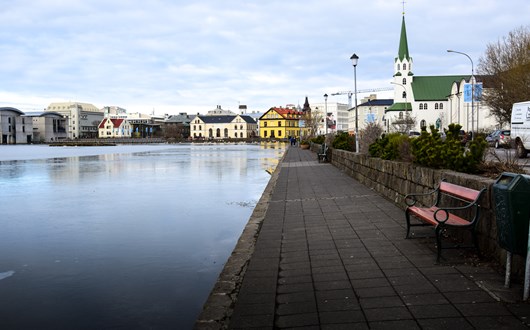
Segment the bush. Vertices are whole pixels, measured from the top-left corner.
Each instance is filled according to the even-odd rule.
[[[467,148],[463,145],[459,134],[461,126],[457,124],[450,124],[446,134],[446,139],[443,141],[437,129],[432,126],[430,127],[431,133],[425,131],[417,138],[412,141],[412,154],[414,163],[432,168],[441,168],[468,173],[476,173],[483,160],[487,144],[482,137],[478,137],[472,141],[468,142]]]
[[[340,149],[350,151],[355,151],[355,137],[351,136],[346,132],[342,132],[335,135],[335,136],[332,142],[332,147],[336,149]]]
[[[382,159],[389,160],[397,160],[410,161],[410,141],[409,137],[400,133],[390,133],[383,136],[370,145],[369,150],[369,154],[374,157],[378,157]]]
[[[311,141],[316,144],[323,144],[325,141],[325,136],[323,135],[319,135],[319,136],[312,138]]]

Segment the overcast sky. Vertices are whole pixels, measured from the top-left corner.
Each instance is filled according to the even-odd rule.
[[[403,8],[401,0],[199,0],[195,1],[165,0],[0,0],[0,106],[13,106],[25,111],[44,109],[51,102],[75,101],[91,103],[99,107],[117,105],[133,112],[165,114],[206,112],[220,105],[225,109],[237,110],[239,104],[246,104],[249,110],[264,111],[273,106],[303,103],[306,95],[312,103],[323,102],[323,94],[353,89],[353,68],[349,59],[354,52],[358,55],[357,86],[359,90],[391,86],[394,58],[397,54]],[[414,75],[470,74],[470,62],[465,56],[447,53],[447,48],[470,54],[476,67],[488,44],[494,43],[515,29],[529,24],[530,0],[475,0],[457,1],[435,0],[406,0],[405,15],[410,55],[414,58]],[[334,96],[329,101],[347,103],[347,96]],[[389,92],[379,97],[392,97]]]

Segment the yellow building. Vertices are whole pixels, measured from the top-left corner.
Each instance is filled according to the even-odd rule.
[[[302,119],[303,113],[294,109],[280,108],[271,108],[259,118],[259,133],[261,138],[269,138],[286,139],[293,136],[296,137],[300,137],[300,131],[299,120]]]

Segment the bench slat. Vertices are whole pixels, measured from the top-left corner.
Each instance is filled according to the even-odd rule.
[[[427,208],[422,208],[413,206],[408,209],[411,215],[413,215],[430,224],[436,226],[440,223],[434,219],[434,212],[439,209],[435,207]],[[466,226],[471,225],[469,221],[465,219],[455,215],[450,212],[448,219],[444,224],[451,226]]]
[[[440,185],[440,191],[466,200],[471,202],[472,201],[476,200],[480,193],[480,191],[465,187],[450,183],[446,182],[441,182]]]

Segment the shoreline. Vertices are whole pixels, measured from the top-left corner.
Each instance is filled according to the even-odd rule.
[[[223,329],[227,328],[241,284],[249,262],[254,251],[257,238],[261,228],[262,223],[269,206],[271,197],[277,181],[282,163],[288,150],[285,151],[279,162],[253,211],[234,248],[217,279],[212,290],[204,304],[202,309],[195,322],[194,329]]]

